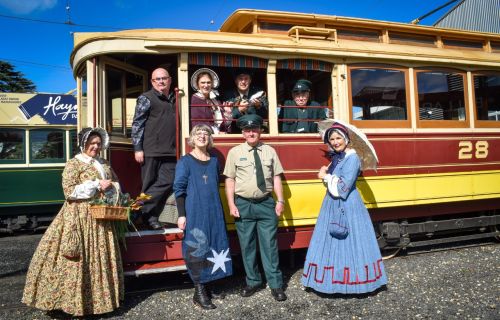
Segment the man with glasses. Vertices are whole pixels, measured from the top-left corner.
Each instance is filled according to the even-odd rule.
[[[151,79],[152,89],[144,93],[138,97],[133,121],[131,134],[135,160],[141,165],[142,187],[142,192],[152,197],[142,206],[142,219],[154,231],[162,228],[158,219],[172,190],[176,163],[176,143],[175,98],[174,94],[170,89],[172,80],[167,70],[158,68],[153,71]]]
[[[277,241],[277,235],[278,221],[284,209],[283,189],[281,182],[282,166],[275,150],[270,146],[260,142],[263,120],[259,115],[249,114],[239,118],[237,122],[242,131],[245,142],[232,148],[228,154],[224,171],[226,194],[230,215],[234,217],[246,275],[246,285],[240,295],[244,297],[249,297],[262,288],[263,280],[256,261],[257,250],[256,246],[258,237],[261,259],[268,285],[275,300],[282,301],[287,299],[283,289],[282,273],[279,268],[279,261]],[[277,199],[276,203],[271,194],[273,189]]]
[[[318,133],[318,127],[317,122],[326,119],[326,115],[325,108],[317,108],[321,105],[317,102],[311,100],[311,92],[312,84],[309,80],[301,79],[297,80],[292,90],[292,96],[293,100],[287,100],[280,109],[279,117],[280,121],[279,124],[280,132],[287,133]]]

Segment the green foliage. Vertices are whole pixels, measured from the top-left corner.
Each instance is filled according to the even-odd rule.
[[[24,74],[20,72],[15,70],[13,65],[8,62],[0,60],[0,92],[19,93],[28,93],[36,91],[36,87],[34,83],[29,79],[25,78]]]

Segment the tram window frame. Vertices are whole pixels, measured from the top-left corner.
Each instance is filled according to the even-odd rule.
[[[332,78],[332,71],[328,71],[316,69],[303,69],[291,68],[290,66],[287,68],[282,68],[276,67],[276,89],[277,119],[278,135],[317,135],[319,132],[309,132],[305,133],[297,132],[282,132],[282,122],[280,118],[280,111],[287,101],[293,101],[293,88],[297,81],[303,79],[310,81],[312,84],[309,100],[318,102],[320,107],[324,106],[324,109],[328,110],[325,114],[325,119],[330,119],[334,117],[333,93]],[[309,63],[328,64],[328,68],[333,69],[334,64],[330,62],[317,59],[297,59],[300,60],[306,60],[301,63]],[[321,96],[321,92],[325,92],[321,87],[326,87],[326,93]],[[293,60],[289,63],[294,64],[294,59],[281,59],[284,60]],[[300,118],[295,121],[289,122],[299,122]],[[288,106],[293,109],[293,105]]]
[[[149,85],[149,75],[147,71],[126,64],[108,57],[104,62],[104,67],[105,79],[104,83],[105,93],[104,97],[106,114],[106,129],[110,136],[116,137],[131,138],[131,129],[137,98],[146,91]],[[119,72],[121,74],[119,87],[120,96],[113,99],[119,99],[119,106],[116,108],[121,110],[119,122],[122,125],[114,127],[113,123],[113,106],[110,100],[108,87],[109,83],[109,77],[108,77],[110,70]],[[129,96],[130,92],[130,88],[135,88],[138,86],[129,87],[127,80],[130,74],[143,78],[140,90],[135,90],[135,94],[131,99]],[[113,131],[113,128],[120,128],[117,130]]]
[[[30,163],[38,164],[39,163],[64,163],[67,161],[66,156],[66,147],[67,149],[66,140],[66,130],[62,129],[50,128],[41,128],[39,129],[33,129],[29,130],[29,137],[30,159]],[[39,133],[42,132],[48,132],[47,137],[48,137],[50,133],[60,133],[62,136],[61,140],[62,144],[62,157],[42,158],[35,158],[35,151],[33,150],[34,146],[35,140],[33,136],[35,133]],[[44,142],[48,144],[48,141]],[[38,143],[40,142],[35,142]]]
[[[208,68],[214,71],[217,75],[219,79],[219,88],[214,88],[219,94],[216,99],[220,101],[221,105],[225,101],[226,92],[231,92],[236,89],[235,78],[235,71],[243,69],[250,70],[252,79],[251,85],[260,89],[268,96],[267,68],[246,67],[232,66],[224,66],[222,65],[218,66],[208,65],[190,64],[188,68],[189,88],[188,93],[189,109],[188,107],[189,131],[192,129],[191,112],[192,109],[191,104],[191,96],[197,92],[191,87],[191,76],[199,69],[204,68]],[[241,134],[235,123],[236,119],[232,119],[232,129],[235,129],[230,133],[219,133],[213,135],[217,137],[231,135],[237,135]],[[264,132],[269,133],[269,109],[268,111],[268,116],[264,119]],[[208,118],[206,122],[210,122]]]
[[[17,150],[21,149],[22,153],[19,154],[23,157],[19,159],[4,159],[0,158],[0,164],[25,164],[26,162],[26,133],[25,135],[26,130],[25,129],[13,128],[0,128],[0,138],[2,137],[1,133],[4,132],[20,133],[21,140],[16,146]],[[4,148],[3,141],[0,141],[1,144],[2,142],[2,147],[0,151],[0,155]],[[21,148],[17,148],[18,144]]]
[[[70,151],[70,158],[72,158],[77,154],[80,152],[78,145],[77,136],[77,131],[75,130],[69,130]]]
[[[469,112],[468,89],[468,85],[466,72],[461,70],[448,68],[419,67],[414,70],[414,85],[415,99],[416,115],[417,127],[424,128],[468,128],[470,125],[470,121],[471,117]],[[456,120],[452,119],[448,120],[444,119],[440,120],[420,119],[420,95],[418,85],[419,80],[418,77],[419,73],[425,73],[423,72],[432,73],[444,73],[446,72],[461,75],[463,82],[463,92],[464,112],[465,120]]]
[[[410,97],[409,74],[409,69],[405,67],[395,65],[375,64],[353,64],[348,66],[347,70],[348,72],[348,84],[349,114],[349,118],[352,124],[358,127],[365,128],[411,128],[412,124],[411,101]],[[405,110],[406,114],[406,119],[397,119],[393,120],[389,119],[362,119],[356,120],[353,116],[353,108],[354,106],[352,88],[353,88],[352,81],[352,70],[369,69],[391,70],[403,73],[404,77],[405,102],[406,104]]]
[[[475,116],[474,117],[476,127],[491,128],[500,128],[500,111],[499,109],[498,120],[492,120],[478,119],[479,114],[477,101],[475,79],[476,76],[494,76],[500,78],[500,72],[488,71],[477,71],[472,73],[472,81],[473,87],[471,91],[473,99]],[[500,92],[496,90],[498,96],[499,97],[497,101],[500,106]],[[491,91],[495,92],[495,90]]]

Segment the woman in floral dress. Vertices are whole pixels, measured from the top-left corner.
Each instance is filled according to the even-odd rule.
[[[108,148],[109,138],[105,130],[101,128],[84,128],[78,136],[81,153],[68,161],[63,171],[62,184],[66,201],[60,211],[44,234],[32,259],[27,275],[22,302],[30,306],[47,311],[54,310],[77,316],[107,313],[119,307],[120,301],[124,299],[124,288],[122,264],[119,245],[115,230],[114,222],[110,221],[93,219],[90,212],[90,201],[103,192],[109,191],[116,176],[106,161],[99,157],[102,148]]]

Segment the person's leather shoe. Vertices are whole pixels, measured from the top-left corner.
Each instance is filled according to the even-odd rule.
[[[276,289],[271,289],[271,293],[275,300],[278,301],[285,301],[287,298],[286,294],[285,294],[283,289],[281,288],[274,288]]]
[[[149,221],[148,219],[148,225],[150,230],[159,230],[163,228],[159,221],[157,220],[150,219]]]
[[[249,297],[251,296],[259,290],[260,290],[261,286],[250,286],[246,285],[242,290],[240,294],[243,297]]]
[[[226,296],[225,292],[220,291],[216,290],[211,289],[213,288],[207,287],[207,292],[211,299],[220,300],[222,300],[226,298]]]
[[[194,285],[195,289],[193,300],[194,304],[197,305],[206,310],[215,309],[216,307],[212,302],[210,297],[206,289],[206,287],[202,284],[196,284]]]

